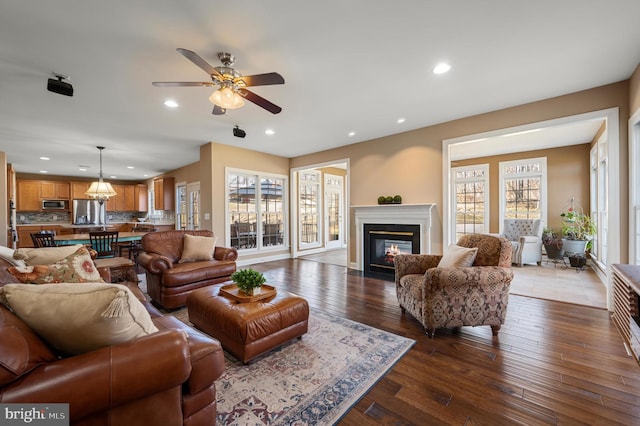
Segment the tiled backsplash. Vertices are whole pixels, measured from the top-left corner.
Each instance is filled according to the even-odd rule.
[[[17,224],[31,224],[64,223],[71,223],[71,214],[67,212],[21,212],[17,214]],[[107,222],[129,222],[136,221],[138,217],[144,217],[148,214],[145,212],[112,212],[106,211]],[[162,222],[174,222],[174,213],[167,211],[162,213],[162,216],[156,216],[150,219],[153,221]]]

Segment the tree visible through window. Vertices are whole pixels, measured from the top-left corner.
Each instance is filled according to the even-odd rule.
[[[501,204],[501,219],[521,218],[546,219],[546,157],[522,160],[505,162],[500,162]]]
[[[455,217],[456,229],[455,242],[463,235],[473,233],[484,233],[488,232],[488,164],[470,166],[453,168],[454,186],[456,193]]]

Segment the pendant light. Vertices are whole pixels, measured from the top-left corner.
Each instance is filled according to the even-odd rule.
[[[100,165],[99,180],[96,182],[92,182],[89,188],[85,194],[91,198],[98,200],[99,204],[102,205],[104,201],[109,199],[109,197],[117,195],[116,191],[114,189],[110,183],[103,181],[102,160],[102,152],[105,148],[101,146],[96,146],[99,150],[100,154]]]

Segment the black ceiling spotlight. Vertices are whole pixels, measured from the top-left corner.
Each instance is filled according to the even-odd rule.
[[[53,73],[57,79],[51,79],[53,78],[48,79],[47,90],[56,93],[67,96],[73,96],[73,86],[69,83],[62,80],[69,80],[69,77],[58,73]]]
[[[240,138],[244,138],[246,136],[246,132],[243,130],[239,128],[240,127],[236,125],[233,130],[233,135]]]

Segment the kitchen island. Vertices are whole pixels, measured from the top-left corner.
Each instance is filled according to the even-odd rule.
[[[58,245],[85,244],[91,244],[90,240],[89,233],[73,233],[75,234],[60,235],[56,235],[54,238]],[[119,232],[118,237],[118,242],[135,241],[140,239],[148,232]]]

